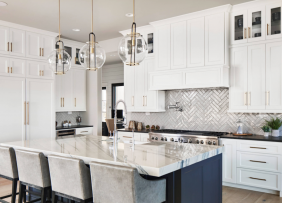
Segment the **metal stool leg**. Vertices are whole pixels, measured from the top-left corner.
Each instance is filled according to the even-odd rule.
[[[52,203],[57,203],[57,201],[58,197],[56,196],[54,190],[52,193]]]
[[[17,182],[19,182],[15,179],[13,179],[12,184],[12,192],[11,203],[15,203],[16,202],[17,188]]]
[[[23,186],[20,182],[19,184],[19,196],[18,203],[22,203],[23,194],[24,190]]]

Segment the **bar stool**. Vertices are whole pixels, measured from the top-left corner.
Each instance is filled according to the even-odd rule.
[[[59,197],[67,198],[72,202],[76,201],[77,202],[93,202],[91,186],[90,170],[85,164],[82,160],[74,158],[69,158],[53,155],[48,156],[51,177],[52,191],[52,202],[57,203]]]
[[[15,152],[13,148],[9,147],[0,146],[0,177],[7,179],[12,181],[12,193],[13,194],[0,197],[0,202],[7,202],[2,199],[4,199],[10,197],[11,197],[11,203],[15,203],[16,199],[17,192],[18,173],[16,159]]]
[[[93,162],[91,162],[90,165],[92,185],[93,197],[94,202],[105,203],[160,203],[166,201],[166,179],[155,180],[153,181],[142,178],[138,173],[137,169],[129,167],[123,166]]]
[[[19,194],[19,203],[22,203],[23,199],[26,203],[26,192],[29,192],[29,198],[31,193],[36,196],[40,196],[42,197],[28,202],[35,202],[41,200],[42,203],[46,203],[46,198],[50,199],[51,191],[51,185],[48,161],[44,154],[40,152],[35,152],[20,150],[16,150],[16,156],[20,183]],[[40,193],[30,190],[30,187],[35,189],[40,190]],[[27,191],[26,186],[30,186]]]

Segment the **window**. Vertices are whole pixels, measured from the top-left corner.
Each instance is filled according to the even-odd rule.
[[[124,100],[124,84],[122,83],[118,83],[116,84],[112,84],[112,109],[113,110],[114,110],[116,102],[119,100]],[[124,105],[122,104],[121,103],[118,107],[118,109],[125,111],[124,110]],[[114,117],[113,112],[113,111],[112,112],[112,118]]]
[[[106,108],[107,110],[106,106],[107,96],[106,87],[102,87],[102,122],[105,122],[105,120],[107,117],[107,113]]]

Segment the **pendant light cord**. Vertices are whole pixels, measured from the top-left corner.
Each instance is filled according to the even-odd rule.
[[[133,24],[135,21],[135,0],[133,0]]]
[[[93,26],[94,28],[93,21],[93,0],[92,1],[92,12],[91,25],[91,29],[93,33]]]
[[[60,18],[60,0],[59,1],[59,42],[61,38],[61,31]]]

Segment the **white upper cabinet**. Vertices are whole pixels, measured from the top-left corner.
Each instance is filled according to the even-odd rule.
[[[134,66],[130,66],[124,65],[124,93],[125,101],[127,105],[127,109],[129,112],[134,110],[135,108],[134,96],[135,88],[135,70]]]
[[[41,38],[40,34],[28,32],[26,32],[26,57],[38,59],[40,59],[41,55],[40,38]]]
[[[74,104],[74,108],[78,110],[76,111],[86,111],[86,71],[82,69],[74,69],[72,70],[73,74],[73,90]]]
[[[0,57],[0,75],[3,76],[8,76],[10,75],[9,62],[9,58],[5,57]]]
[[[282,2],[280,1],[275,3],[269,4],[266,7],[266,16],[267,32],[266,39],[272,39],[281,38],[281,29],[282,25],[281,16],[281,12]]]
[[[247,43],[248,39],[248,14],[247,10],[240,10],[232,13],[231,14],[231,34],[231,44],[238,44]]]
[[[156,28],[155,37],[156,63],[156,69],[157,71],[170,70],[171,68],[171,44],[171,32],[170,25],[165,25]]]
[[[17,29],[11,28],[10,29],[10,34],[9,38],[10,42],[10,55],[19,56],[24,57],[25,55],[25,31]]]
[[[48,63],[41,62],[40,65],[41,75],[41,79],[54,79],[54,74],[52,70],[51,71],[50,67]]]
[[[225,42],[225,17],[224,13],[221,13],[212,15],[205,17],[205,64],[206,66],[211,65],[219,65],[224,64],[225,60],[225,46],[224,48]]]
[[[48,58],[50,53],[55,49],[55,38],[51,36],[41,35],[40,40],[41,53],[41,57],[42,59],[46,59]]]
[[[200,18],[193,19],[187,21],[187,67],[197,67],[204,66],[205,62],[205,21],[204,16]]]
[[[186,33],[186,21],[182,21],[180,22],[179,22],[171,24],[171,69],[177,69],[186,68],[187,47],[186,38],[187,38]]]
[[[266,109],[269,110],[282,110],[282,42],[274,42],[276,43],[272,43],[266,44]]]
[[[144,62],[142,62],[139,66],[131,67],[135,69],[135,74],[131,77],[135,77],[134,82],[135,87],[134,90],[135,90],[134,93],[135,105],[134,103],[135,109],[135,110],[139,110],[143,108],[144,106],[145,99],[144,97],[145,89],[144,85],[145,77],[145,71]]]
[[[263,6],[258,6],[260,7],[256,7],[249,9],[248,10],[248,42],[253,42],[265,40],[265,7]]]
[[[9,29],[8,27],[0,26],[0,54],[9,54],[9,47],[10,49],[9,42]]]
[[[10,58],[9,61],[10,61],[9,64],[10,72],[10,76],[17,77],[25,77],[25,60],[19,59]]]
[[[237,48],[232,48],[230,52],[230,59],[231,63],[230,70],[230,109],[235,110],[247,110],[248,108],[247,104],[248,84],[248,47],[239,47]]]
[[[26,61],[26,77],[30,78],[47,79],[54,79],[54,75],[50,68],[48,63],[44,63],[39,61]]]

